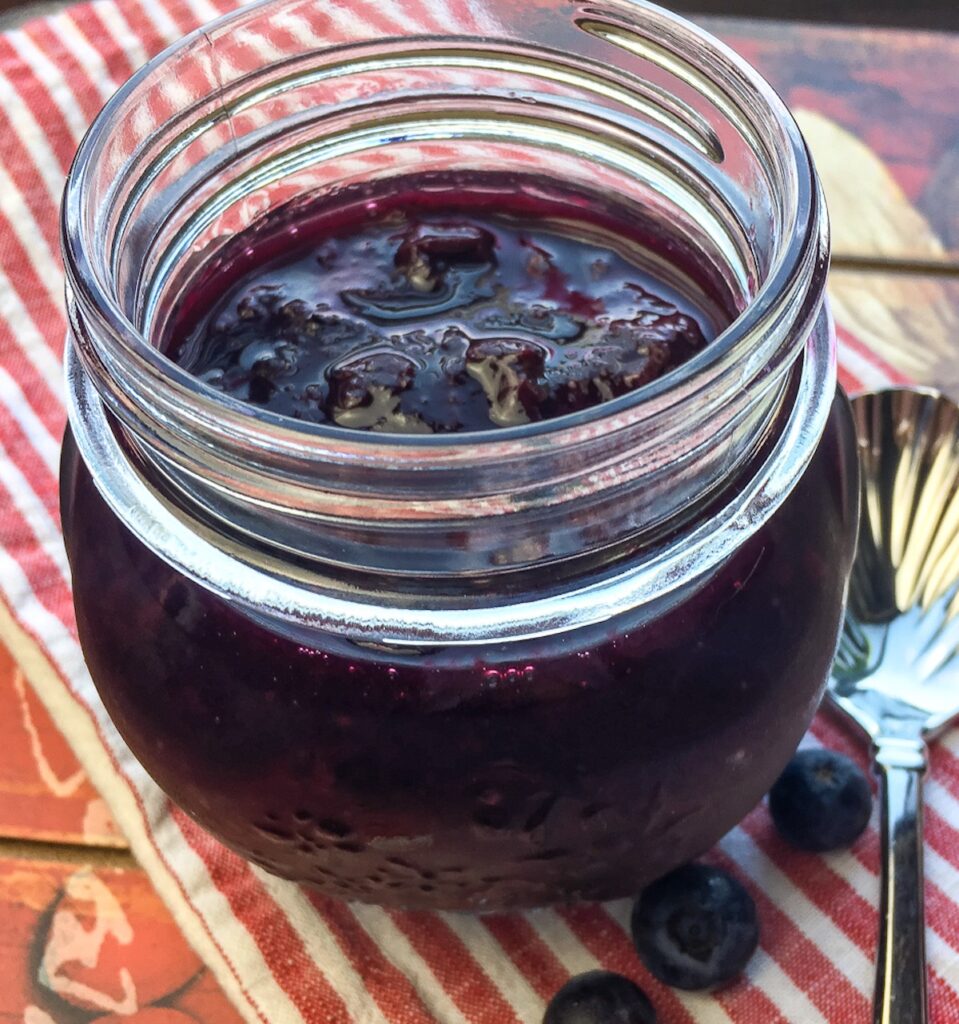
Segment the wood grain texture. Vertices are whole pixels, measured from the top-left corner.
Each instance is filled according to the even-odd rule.
[[[0,1024],[82,1024],[117,1019],[133,1024],[239,1024],[241,1019],[183,939],[143,871],[0,857]]]

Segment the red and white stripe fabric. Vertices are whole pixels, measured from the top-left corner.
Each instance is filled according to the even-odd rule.
[[[763,941],[742,982],[715,995],[688,995],[659,986],[640,966],[627,935],[627,902],[488,916],[406,913],[335,902],[266,875],[225,850],[169,804],[127,751],[98,702],[78,647],[57,512],[57,455],[65,418],[61,371],[64,319],[56,214],[65,173],[82,132],[109,94],[144,60],[184,32],[232,5],[232,0],[95,0],[0,36],[0,597],[53,667],[30,672],[43,700],[75,749],[185,933],[248,1020],[281,1024],[539,1024],[548,998],[572,974],[601,966],[629,974],[651,993],[663,1024],[849,1024],[867,1019],[872,983],[878,883],[878,843],[874,825],[849,852],[823,857],[794,853],[777,840],[763,807],[756,810],[710,854],[739,877],[757,899]],[[959,1022],[959,739],[952,734],[936,745],[928,791],[927,851],[929,939],[933,1020]],[[839,330],[844,383],[851,388],[882,385],[897,375],[852,336]],[[861,747],[822,715],[808,738],[862,757]],[[383,2],[372,35],[413,9]]]

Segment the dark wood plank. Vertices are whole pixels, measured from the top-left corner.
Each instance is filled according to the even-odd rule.
[[[706,15],[735,16],[745,18],[809,21],[856,26],[886,26],[910,29],[959,30],[959,6],[946,0],[910,0],[909,4],[900,0],[842,0],[841,4],[833,0],[777,0],[774,5],[767,0],[684,0],[680,8],[691,17]]]

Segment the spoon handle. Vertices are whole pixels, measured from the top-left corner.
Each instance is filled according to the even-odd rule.
[[[882,846],[880,924],[873,1016],[873,1024],[927,1024],[927,1002],[924,921],[922,813],[922,778],[926,768],[926,746],[921,740],[880,739],[876,743],[875,762],[881,785],[881,840]]]

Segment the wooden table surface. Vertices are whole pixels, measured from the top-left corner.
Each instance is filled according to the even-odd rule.
[[[761,69],[794,109],[814,151],[832,212],[835,251],[830,291],[838,322],[876,347],[889,362],[913,378],[959,394],[959,97],[959,36],[953,35],[702,19]],[[107,809],[29,688],[29,644],[7,617],[0,621],[0,1024],[79,1024],[120,1014],[130,1024],[234,1024],[240,1019],[184,941],[114,826]]]

